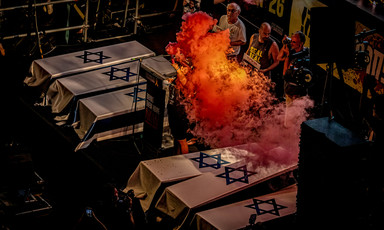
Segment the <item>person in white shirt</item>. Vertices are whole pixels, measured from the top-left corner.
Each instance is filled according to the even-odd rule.
[[[241,46],[246,44],[246,29],[244,23],[240,20],[239,16],[241,11],[241,9],[239,5],[235,3],[231,3],[227,5],[227,14],[222,16],[221,17],[218,24],[213,28],[214,33],[215,32],[220,31],[225,31],[223,30],[229,29],[230,35],[230,45],[233,50],[233,51],[228,54],[228,56],[235,56],[239,54],[240,52]]]

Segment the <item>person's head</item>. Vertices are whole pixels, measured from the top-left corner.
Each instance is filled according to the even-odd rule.
[[[297,52],[302,51],[304,47],[305,39],[306,41],[305,35],[300,31],[298,31],[294,33],[291,38],[291,48],[295,50]]]
[[[271,35],[271,27],[269,23],[265,22],[263,22],[260,27],[259,30],[259,41],[263,43],[264,41],[268,40]]]
[[[239,14],[240,14],[241,10],[240,6],[238,4],[234,3],[231,3],[227,5],[227,14],[228,22],[233,24],[233,23],[237,22]]]

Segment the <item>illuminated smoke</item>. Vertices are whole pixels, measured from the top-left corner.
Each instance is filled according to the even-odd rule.
[[[229,48],[229,30],[215,33],[208,32],[218,22],[202,11],[197,13],[184,15],[181,30],[177,35],[177,41],[169,44],[166,48],[167,52],[173,57],[173,65],[179,73],[176,84],[185,97],[184,103],[190,122],[194,124],[192,133],[213,148],[232,146],[247,143],[258,143],[267,152],[274,151],[272,160],[282,162],[288,161],[296,157],[288,154],[290,152],[298,152],[300,125],[307,117],[306,109],[312,106],[312,101],[307,98],[297,100],[290,108],[290,116],[285,116],[285,103],[279,103],[275,97],[270,92],[273,85],[270,80],[263,75],[248,70],[237,63],[228,60],[226,54]]]

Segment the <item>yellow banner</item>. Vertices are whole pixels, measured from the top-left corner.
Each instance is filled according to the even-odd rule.
[[[294,0],[292,3],[290,22],[289,31],[289,36],[295,32],[298,31],[302,31],[306,36],[306,41],[305,46],[309,47],[310,41],[309,37],[310,29],[310,9],[314,7],[327,7],[324,4],[316,0]]]
[[[354,89],[361,93],[363,89],[363,81],[367,74],[368,75],[374,76],[376,82],[375,83],[374,89],[377,94],[384,94],[383,84],[384,86],[384,62],[383,64],[384,56],[384,37],[377,33],[373,33],[363,38],[361,42],[356,38],[356,47],[354,51],[364,53],[368,56],[365,58],[369,59],[369,63],[366,67],[361,69],[351,68],[343,72],[344,78],[345,83]],[[372,30],[361,23],[356,21],[355,28],[355,33],[356,35],[364,31],[370,31]],[[371,92],[368,91],[368,98],[371,98]]]

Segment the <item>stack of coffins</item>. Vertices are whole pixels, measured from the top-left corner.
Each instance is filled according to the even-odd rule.
[[[43,97],[42,105],[51,107],[52,114],[55,116],[54,121],[57,125],[64,125],[74,127],[75,132],[81,140],[75,150],[85,148],[94,140],[103,140],[119,136],[143,132],[143,124],[145,116],[144,111],[146,99],[147,80],[139,76],[141,65],[144,59],[155,56],[156,54],[135,40],[123,43],[70,53],[33,61],[30,69],[31,75],[24,80],[27,86],[38,89]]]
[[[61,120],[68,120],[68,122],[73,122],[73,116],[74,110],[79,99],[80,99],[100,94],[130,87],[140,84],[146,84],[146,80],[138,75],[140,65],[139,61],[133,61],[127,63],[116,65],[66,77],[58,79],[52,83],[48,89],[46,97],[46,102],[51,108],[53,114],[58,114],[56,119]]]
[[[259,144],[249,144],[182,155],[165,158],[161,158],[141,163],[129,179],[125,192],[128,192],[131,188],[139,199],[144,211],[148,213],[154,213],[167,221],[171,222],[174,228],[183,228],[189,226],[195,213],[236,201],[236,199],[244,199],[250,194],[254,194],[250,198],[258,194],[257,190],[263,188],[257,186],[282,177],[288,178],[297,167],[297,162],[285,164],[264,159],[267,155]],[[271,154],[279,152],[273,149],[267,152]],[[289,184],[287,183],[280,188]]]
[[[241,151],[229,146],[228,148],[213,149],[200,152],[196,152],[182,155],[178,155],[142,161],[141,161],[136,169],[130,177],[124,192],[127,192],[132,189],[137,197],[140,197],[140,202],[143,210],[146,211],[157,202],[156,200],[163,191],[165,187],[193,177],[199,176],[203,173],[213,171],[235,162],[238,160],[230,153],[236,151]]]
[[[25,78],[24,83],[31,87],[38,87],[41,91],[44,94],[48,87],[54,80],[67,76],[93,70],[118,64],[132,61],[148,57],[155,56],[155,53],[136,41],[132,41],[128,42],[113,45],[95,48],[46,58],[42,59],[34,60],[31,65],[30,70],[31,75]]]

